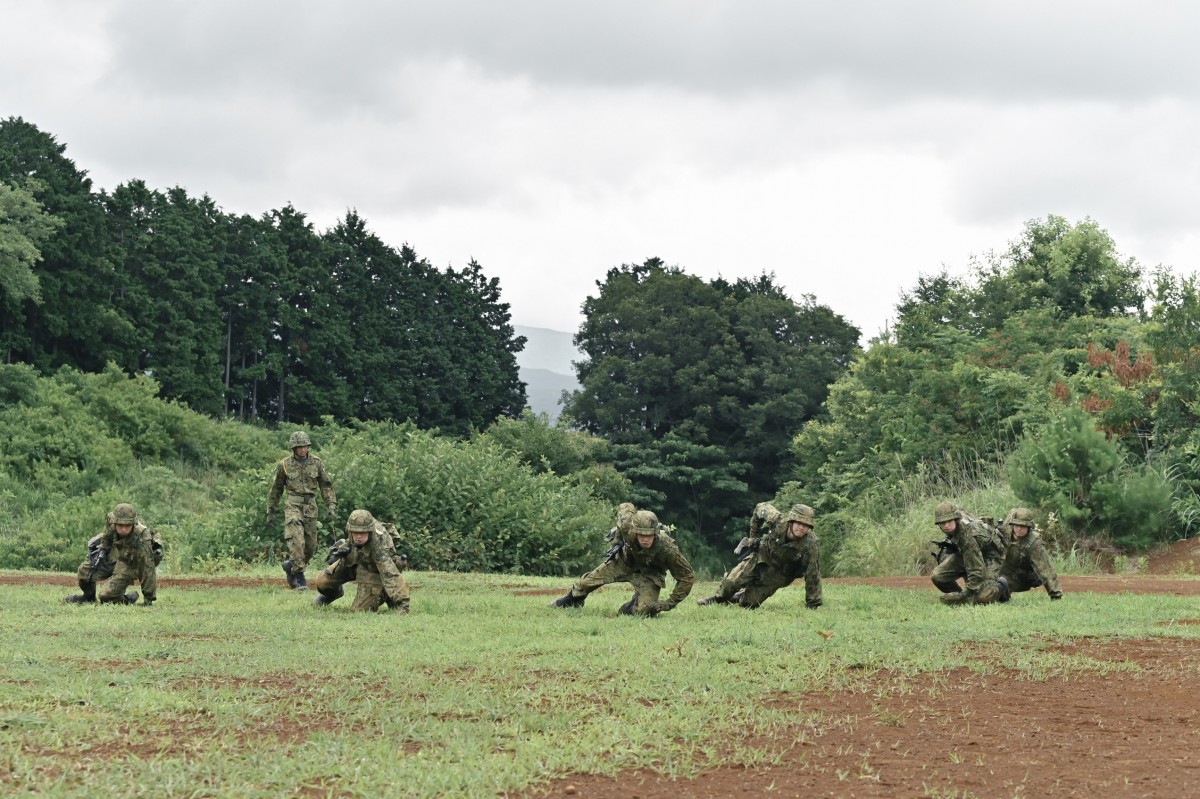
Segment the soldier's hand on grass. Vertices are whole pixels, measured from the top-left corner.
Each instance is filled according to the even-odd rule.
[[[650,608],[651,612],[655,614],[665,612],[672,610],[675,606],[669,602],[663,601],[655,601]]]

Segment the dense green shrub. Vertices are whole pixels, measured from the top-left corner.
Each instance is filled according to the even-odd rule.
[[[1099,430],[1093,417],[1081,408],[1068,407],[1055,416],[1042,428],[1024,439],[1009,464],[1009,480],[1014,493],[1024,502],[1053,512],[1065,527],[1078,536],[1094,534],[1105,535],[1120,547],[1145,548],[1156,540],[1169,513],[1172,495],[1171,485],[1162,474],[1148,467],[1134,469],[1127,466],[1120,447]]]
[[[535,474],[531,468],[490,440],[481,439],[465,442],[444,438],[406,424],[363,423],[356,430],[335,432],[321,453],[336,481],[342,520],[353,508],[366,508],[382,520],[394,522],[403,534],[414,567],[463,571],[488,571],[539,574],[570,574],[591,566],[603,543],[603,535],[612,524],[613,507],[596,500],[587,490],[548,473]],[[266,479],[260,486],[265,498]]]

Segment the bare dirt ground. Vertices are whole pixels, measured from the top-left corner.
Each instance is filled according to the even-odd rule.
[[[934,696],[927,681],[886,673],[874,675],[861,690],[820,695],[777,695],[764,700],[771,706],[796,709],[795,726],[771,743],[785,750],[780,765],[752,768],[716,764],[690,780],[673,780],[652,771],[625,772],[613,777],[574,774],[520,794],[525,799],[621,797],[625,799],[724,799],[743,796],[796,797],[956,797],[1177,797],[1191,794],[1200,778],[1200,705],[1195,688],[1200,643],[1182,638],[1083,643],[1069,648],[1103,663],[1135,662],[1143,669],[1135,676],[1123,671],[1034,682],[1006,670],[982,675],[963,669],[943,675],[946,683]],[[1200,580],[1152,575],[1196,575],[1200,542],[1192,538],[1155,553],[1146,564],[1149,574],[1062,578],[1066,604],[1082,593],[1167,593],[1200,597]],[[887,577],[828,581],[933,590],[927,577]],[[809,719],[816,710],[828,721],[815,726]],[[1200,625],[1200,603],[1196,618],[1174,622]]]

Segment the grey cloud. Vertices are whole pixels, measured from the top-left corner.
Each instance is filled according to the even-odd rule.
[[[183,91],[210,94],[255,87],[336,101],[341,108],[405,103],[392,82],[406,63],[451,60],[472,64],[495,79],[518,78],[541,84],[590,87],[656,86],[707,94],[753,94],[834,84],[883,102],[926,96],[1019,99],[1058,98],[1195,97],[1200,76],[1200,56],[1193,44],[1200,8],[1184,3],[1139,5],[1110,2],[963,2],[952,0],[898,3],[887,0],[851,3],[766,1],[753,3],[614,0],[600,5],[546,0],[439,0],[435,2],[215,2],[182,4],[135,0],[119,5],[108,25],[117,56],[111,80],[157,92]]]

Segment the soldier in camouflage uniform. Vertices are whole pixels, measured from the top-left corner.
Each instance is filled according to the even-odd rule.
[[[946,604],[987,604],[1001,599],[1000,584],[997,580],[1004,547],[1000,532],[985,522],[968,516],[950,503],[942,502],[935,508],[935,523],[946,536],[950,545],[949,552],[939,563],[931,575],[931,581],[944,593],[940,600]],[[963,578],[965,585],[959,586],[958,578]]]
[[[393,525],[378,522],[369,511],[360,509],[350,512],[346,526],[346,538],[337,541],[330,549],[326,568],[319,572],[314,581],[314,588],[319,592],[314,603],[319,606],[328,605],[344,595],[344,583],[356,582],[356,593],[351,609],[355,611],[376,611],[383,604],[403,614],[409,613],[409,592],[402,573],[407,564],[406,557],[397,553],[392,536]]]
[[[91,539],[88,544],[89,553],[77,572],[78,584],[83,594],[65,597],[68,603],[91,603],[97,600],[97,581],[108,579],[99,597],[100,603],[136,604],[137,592],[124,593],[133,582],[139,582],[145,605],[152,605],[156,599],[156,568],[164,555],[160,536],[138,520],[135,508],[129,503],[120,503],[107,515],[105,531]]]
[[[284,502],[284,538],[289,550],[289,558],[281,562],[289,587],[298,590],[305,590],[307,586],[304,571],[317,549],[317,522],[318,512],[316,496],[319,490],[326,505],[326,520],[332,523],[336,515],[336,498],[332,484],[321,459],[309,452],[311,442],[307,434],[302,431],[292,433],[289,442],[293,454],[279,462],[268,499],[267,526],[274,525],[275,511],[281,497],[286,495]]]
[[[1012,508],[1005,521],[1005,529],[1007,533],[1007,544],[1000,570],[1001,592],[1001,601],[1007,601],[1011,592],[1023,592],[1040,586],[1044,588],[1051,600],[1059,600],[1063,594],[1057,575],[1044,545],[1035,528],[1033,513],[1026,508]]]
[[[813,530],[815,515],[811,506],[795,504],[785,516],[769,503],[760,503],[755,509],[750,525],[750,536],[742,541],[735,552],[747,551],[746,555],[721,582],[716,593],[711,597],[697,601],[701,605],[736,603],[745,608],[756,608],[777,591],[802,575],[805,581],[806,607],[816,609],[823,604],[819,565],[819,542]]]
[[[619,609],[621,614],[650,616],[673,609],[690,593],[694,583],[693,569],[672,538],[661,530],[657,516],[649,511],[641,510],[632,513],[628,524],[629,538],[613,545],[605,562],[575,583],[566,595],[550,604],[555,608],[581,607],[591,592],[609,583],[626,582],[633,585],[635,592],[632,598]],[[668,571],[675,580],[674,589],[665,602],[659,599],[661,590],[665,588]]]

